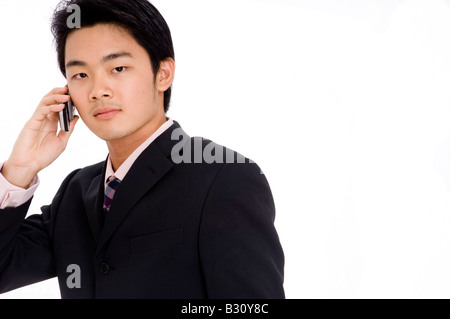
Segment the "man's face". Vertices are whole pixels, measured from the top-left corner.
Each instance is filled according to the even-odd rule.
[[[138,44],[134,38],[125,30],[117,26],[105,24],[99,24],[92,27],[79,29],[69,34],[66,43],[65,57],[67,78],[70,94],[80,116],[89,129],[100,138],[106,141],[117,141],[131,136],[137,139],[148,137],[151,132],[165,121],[165,117],[162,98],[155,86],[153,73],[149,56],[146,50]]]

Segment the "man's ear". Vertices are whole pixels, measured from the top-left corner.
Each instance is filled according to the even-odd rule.
[[[175,62],[172,58],[168,58],[160,62],[160,70],[159,70],[156,78],[156,82],[158,89],[159,92],[164,92],[168,89],[169,89],[172,84],[174,80],[175,72]]]

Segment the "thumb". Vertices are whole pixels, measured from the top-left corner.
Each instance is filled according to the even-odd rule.
[[[79,119],[79,116],[76,115],[72,121],[70,122],[69,131],[67,132],[63,130],[60,130],[58,137],[62,139],[66,145],[68,141],[74,130],[75,126]]]

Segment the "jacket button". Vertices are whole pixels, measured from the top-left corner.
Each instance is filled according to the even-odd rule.
[[[109,273],[110,269],[110,267],[107,263],[103,262],[100,265],[100,272],[105,275]]]

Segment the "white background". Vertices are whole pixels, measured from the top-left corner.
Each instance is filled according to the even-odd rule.
[[[243,0],[213,1],[153,0],[172,30],[176,53],[177,68],[170,117],[178,121],[191,136],[204,136],[248,156],[260,165],[271,185],[277,208],[276,224],[286,257],[285,288],[287,298],[450,298],[450,137],[450,0]],[[23,1],[1,0],[0,5],[1,73],[0,82],[0,162],[7,159],[17,135],[43,96],[54,87],[66,85],[58,70],[49,25],[56,0]],[[67,150],[55,163],[40,174],[41,182],[30,211],[38,214],[41,205],[49,204],[64,177],[74,169],[104,160],[107,154],[106,145],[79,123]],[[2,295],[0,298],[60,298],[56,278]]]

